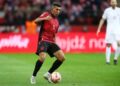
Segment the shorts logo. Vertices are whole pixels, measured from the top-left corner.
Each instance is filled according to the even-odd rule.
[[[44,46],[41,46],[40,50],[44,50]]]

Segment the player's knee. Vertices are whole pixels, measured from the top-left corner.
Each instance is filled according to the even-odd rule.
[[[120,42],[119,43],[118,41],[117,46],[120,47]]]
[[[39,55],[39,60],[42,62],[44,62],[45,58],[44,57],[40,57]]]
[[[65,60],[65,58],[66,57],[63,56],[59,57],[58,61],[59,60],[62,62],[66,61]]]
[[[62,60],[62,62],[65,61],[65,57],[63,57]]]
[[[40,53],[39,56],[39,60],[43,62],[44,62],[44,61],[46,57],[46,53]]]
[[[106,44],[107,47],[111,47],[111,44],[109,43]]]
[[[63,52],[61,50],[55,53],[54,54],[57,59],[62,62],[65,61],[65,57]]]

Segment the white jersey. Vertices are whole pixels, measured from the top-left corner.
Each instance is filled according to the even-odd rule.
[[[102,17],[102,18],[107,20],[107,27],[106,34],[113,34],[111,33],[116,34],[120,34],[120,8],[118,7],[117,6],[114,10],[112,7],[108,7],[110,8],[105,9],[104,13]]]

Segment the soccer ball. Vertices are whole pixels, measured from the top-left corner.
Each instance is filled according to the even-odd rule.
[[[54,83],[59,83],[61,80],[61,74],[58,72],[53,72],[51,75],[51,81]]]

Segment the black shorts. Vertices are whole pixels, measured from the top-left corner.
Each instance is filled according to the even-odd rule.
[[[41,41],[38,45],[36,53],[38,56],[40,52],[46,52],[51,56],[49,57],[54,57],[54,55],[53,55],[56,51],[60,50],[59,46],[54,43],[49,42],[45,41]]]

